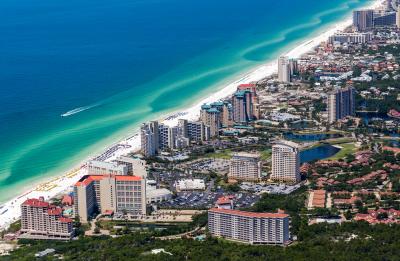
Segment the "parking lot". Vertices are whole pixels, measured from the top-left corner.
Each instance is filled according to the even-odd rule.
[[[175,209],[183,208],[206,209],[212,208],[219,197],[228,195],[223,190],[215,192],[202,192],[198,191],[188,192],[181,192],[177,194],[177,197],[167,202],[160,203],[160,207],[169,208],[177,208]],[[234,208],[244,208],[252,206],[255,202],[259,200],[260,196],[247,193],[236,193],[234,201]]]
[[[295,185],[275,184],[258,184],[246,183],[242,183],[240,186],[241,189],[246,191],[258,193],[280,194],[289,194],[296,190],[302,186],[302,182]]]

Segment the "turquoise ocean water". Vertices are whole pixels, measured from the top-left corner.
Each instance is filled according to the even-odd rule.
[[[368,4],[367,0],[350,1],[346,0],[319,1],[315,0],[252,0],[242,1],[136,0],[97,1],[87,0],[2,0],[0,6],[0,203],[6,200],[48,177],[61,174],[89,156],[101,151],[106,146],[134,131],[141,122],[190,105],[225,83],[262,64],[319,32],[336,21],[340,21],[350,14],[352,9]],[[65,117],[59,115],[72,110],[81,112]]]

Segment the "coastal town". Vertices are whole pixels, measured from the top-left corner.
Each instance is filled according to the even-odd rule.
[[[7,260],[27,255],[70,260],[76,254],[61,245],[80,240],[119,239],[132,234],[149,235],[155,248],[144,251],[143,256],[160,256],[173,258],[177,251],[173,244],[178,240],[192,240],[200,243],[216,239],[230,244],[271,245],[289,249],[305,241],[315,227],[323,225],[338,228],[333,240],[349,241],[360,236],[354,233],[340,233],[340,226],[361,224],[373,228],[378,225],[394,226],[400,223],[400,2],[387,0],[378,9],[354,10],[352,25],[331,35],[312,50],[296,58],[282,56],[278,58],[275,73],[258,80],[237,84],[233,93],[221,99],[202,104],[197,119],[186,119],[184,113],[178,113],[159,121],[150,121],[142,124],[138,134],[129,138],[140,141],[140,147],[134,147],[128,140],[119,143],[64,176],[62,182],[73,184],[51,196],[48,192],[57,186],[60,180],[48,182],[37,187],[32,198],[19,197],[8,206],[0,206],[0,218],[18,209],[18,218],[3,219],[0,246],[0,254]],[[44,244],[32,242],[52,242],[49,247],[41,248]]]

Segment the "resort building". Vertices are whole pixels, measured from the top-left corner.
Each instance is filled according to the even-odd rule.
[[[374,17],[374,27],[387,27],[396,26],[396,20],[397,12],[390,12],[379,16]]]
[[[39,239],[70,240],[73,236],[73,221],[69,218],[63,217],[61,208],[50,204],[42,198],[36,199],[27,199],[21,206],[21,234],[18,238]]]
[[[400,28],[400,5],[399,5],[397,10],[396,13],[396,24],[397,28]]]
[[[332,36],[329,37],[329,43],[333,44],[336,42],[343,44],[344,43],[366,43],[371,41],[373,36],[372,33],[346,33],[340,32],[342,33],[336,33]]]
[[[88,175],[81,178],[74,186],[74,214],[79,217],[81,221],[86,222],[91,218],[93,214],[97,212],[102,214],[117,213],[122,213],[125,211],[130,214],[137,215],[142,215],[146,214],[146,189],[145,178],[137,176],[91,175]]]
[[[219,208],[213,208],[208,211],[208,229],[212,236],[221,237],[230,240],[253,244],[263,244],[286,245],[290,243],[289,220],[289,215],[281,213],[258,213],[227,209]]]
[[[233,156],[230,162],[228,177],[238,180],[253,181],[258,181],[261,177],[261,163],[259,154],[254,154],[241,152],[233,155]]]
[[[142,124],[140,132],[141,134],[141,150],[142,154],[146,157],[152,157],[159,153],[159,130],[158,123],[157,121],[153,121],[151,122]]]
[[[280,56],[278,60],[278,81],[281,82],[291,82],[291,73],[290,62],[287,56]]]
[[[127,166],[126,167],[127,171],[127,175],[131,175],[145,177],[147,176],[146,166],[146,162],[142,160],[135,158],[123,156],[120,156],[113,161],[119,165]]]
[[[217,108],[211,105],[210,105],[205,104],[201,106],[200,117],[201,122],[205,125],[209,127],[210,131],[210,136],[211,138],[219,135],[219,131],[221,124],[220,118],[221,116],[221,111]]]
[[[345,88],[336,89],[328,94],[328,102],[327,106],[328,114],[328,123],[332,123],[347,116],[351,116],[355,114],[355,89],[352,87]]]
[[[252,102],[253,100],[251,91],[247,90],[238,90],[232,97],[233,120],[235,123],[242,124],[246,124],[251,121],[253,120],[253,104]]]
[[[223,126],[224,127],[231,127],[233,124],[233,109],[232,104],[228,101],[224,101],[224,105],[222,109],[221,119],[221,123]]]
[[[179,131],[179,136],[190,139],[188,140],[191,141],[196,141],[194,142],[206,141],[210,139],[210,127],[205,125],[203,122],[193,122],[183,119],[179,119],[178,123]]]
[[[120,165],[116,162],[108,162],[92,160],[87,163],[87,167],[88,175],[127,175],[128,173],[128,167],[124,165]]]
[[[271,179],[281,182],[287,182],[296,183],[301,180],[300,173],[300,167],[299,146],[298,144],[290,141],[285,141],[283,140],[276,143],[272,146],[272,170]]]
[[[353,27],[354,27],[356,31],[364,31],[372,29],[374,25],[374,10],[356,10],[358,11],[353,11]]]

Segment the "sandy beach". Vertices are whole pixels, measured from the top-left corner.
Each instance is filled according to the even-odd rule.
[[[0,206],[0,230],[8,227],[9,224],[19,219],[20,213],[20,205],[28,198],[36,198],[42,195],[46,200],[68,189],[83,176],[87,173],[84,165],[75,168],[61,176],[55,177],[16,197]],[[168,125],[172,126],[177,124],[178,119],[198,120],[200,109],[202,104],[220,100],[235,92],[237,85],[260,80],[277,72],[277,61],[271,61],[257,68],[225,86],[220,86],[216,92],[209,96],[197,102],[191,107],[164,117],[160,121]],[[322,42],[327,40],[329,36],[336,32],[344,29],[352,24],[351,15],[349,18],[333,25],[329,26],[324,32],[313,38],[306,40],[301,44],[283,54],[293,58],[298,58],[302,55],[310,51]],[[117,157],[140,149],[140,138],[138,132],[132,136],[123,140],[104,150],[102,154],[96,157],[106,161],[112,161]],[[375,0],[367,8],[375,9],[383,4],[383,0]]]

